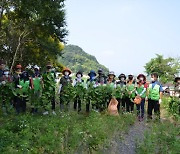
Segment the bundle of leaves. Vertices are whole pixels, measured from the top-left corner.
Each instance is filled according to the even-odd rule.
[[[56,87],[55,83],[55,79],[52,73],[45,73],[47,74],[43,74],[43,81],[44,85],[42,93],[41,101],[42,105],[44,108],[44,109],[49,110],[51,106],[51,102],[52,100],[55,96],[55,87]]]
[[[61,92],[61,96],[59,97],[62,97],[63,102],[69,103],[74,100],[76,96],[76,92],[74,87],[73,87],[71,83],[68,83],[67,85],[63,87],[63,91]]]
[[[84,83],[78,83],[74,88],[74,98],[79,98],[77,99],[84,100],[85,98],[85,94],[86,96],[87,91],[86,87]]]
[[[168,97],[170,98],[166,98],[168,103],[166,107],[167,107],[168,111],[176,118],[180,118],[180,98],[176,97]]]
[[[0,86],[0,109],[4,109],[3,108],[6,110],[2,112],[9,113],[10,113],[12,109],[12,100],[14,95],[13,94],[13,89],[12,91],[13,87],[13,84],[9,82],[8,82],[5,84]]]

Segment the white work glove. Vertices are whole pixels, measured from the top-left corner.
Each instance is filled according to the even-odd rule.
[[[17,85],[17,87],[21,89],[23,87],[21,85]]]
[[[159,99],[159,104],[163,103],[162,102],[162,99]]]
[[[7,83],[4,81],[1,82],[3,86],[4,85]]]

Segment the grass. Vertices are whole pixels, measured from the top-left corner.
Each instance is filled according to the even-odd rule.
[[[90,152],[98,150],[104,143],[111,139],[111,138],[116,131],[124,131],[128,129],[128,127],[134,123],[135,119],[134,115],[130,114],[125,114],[118,117],[110,116],[92,111],[88,116],[83,114],[78,114],[75,112],[64,113],[60,113],[56,116],[50,116],[30,115],[29,114],[9,117],[4,117],[0,119],[0,153],[72,153],[76,152],[78,153],[83,151]]]
[[[166,96],[163,100],[163,104],[161,105],[162,117],[163,121],[162,119],[161,122],[152,122],[149,126],[151,127],[145,133],[145,137],[144,142],[137,145],[137,149],[136,149],[138,154],[150,154],[154,153],[161,154],[177,154],[179,153],[180,145],[180,124],[178,119],[174,117],[172,121],[172,115],[169,114],[167,109],[168,103],[168,99]]]
[[[152,124],[151,129],[150,131],[146,131],[145,136],[144,142],[137,146],[137,153],[140,154],[150,154],[154,153],[163,154],[177,154],[179,153],[180,145],[180,130],[178,125],[177,124],[169,123],[167,120],[166,122],[160,123],[157,124],[157,123]]]

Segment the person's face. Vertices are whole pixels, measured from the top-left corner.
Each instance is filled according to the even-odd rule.
[[[128,78],[130,81],[133,80],[133,76],[129,76]]]
[[[67,72],[66,70],[64,74],[66,75],[64,76],[66,76],[70,75],[69,74],[68,70]]]
[[[152,81],[156,81],[157,79],[157,77],[153,75],[152,74],[151,79]]]
[[[114,78],[114,75],[109,75],[109,78],[112,79]]]
[[[123,77],[121,77],[121,81],[125,81],[125,78]]]
[[[77,74],[77,78],[81,78],[81,74]]]
[[[5,67],[5,65],[3,64],[2,65],[1,63],[0,68],[2,71]]]
[[[177,84],[180,85],[180,80],[179,81],[178,79]]]

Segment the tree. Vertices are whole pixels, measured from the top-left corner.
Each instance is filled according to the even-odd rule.
[[[157,57],[155,58],[153,58],[145,65],[146,73],[149,75],[154,72],[158,73],[161,82],[165,83],[173,81],[174,77],[179,75],[180,71],[180,58],[171,58],[173,57],[164,58],[163,55],[156,54]]]
[[[64,0],[38,0],[34,1],[18,0],[2,0],[0,3],[1,7],[0,12],[0,57],[6,60],[8,65],[12,67],[18,62],[25,66],[30,63],[32,64],[34,63],[42,66],[48,61],[56,62],[58,54],[60,56],[64,46],[63,41],[65,44],[65,38],[67,34],[65,18]]]

